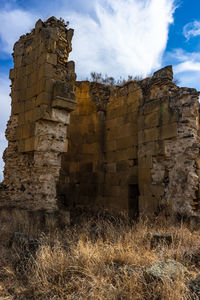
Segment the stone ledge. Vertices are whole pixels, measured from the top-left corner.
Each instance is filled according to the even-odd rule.
[[[77,103],[76,102],[76,101],[69,99],[58,96],[54,98],[52,102],[52,108],[64,109],[65,110],[70,112],[74,110]]]

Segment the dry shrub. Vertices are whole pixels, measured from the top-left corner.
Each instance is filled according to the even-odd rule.
[[[75,224],[61,232],[52,232],[47,235],[42,234],[39,238],[41,245],[38,250],[35,259],[30,261],[29,268],[21,275],[16,273],[12,264],[17,257],[13,257],[12,249],[2,249],[0,271],[0,295],[5,297],[9,296],[15,299],[106,299],[112,300],[133,299],[159,299],[168,300],[195,299],[187,288],[187,282],[198,274],[199,268],[193,257],[198,254],[200,246],[200,237],[199,232],[192,232],[183,224],[172,224],[172,221],[160,220],[155,220],[154,224],[150,222],[141,220],[134,224],[118,219],[113,221],[113,219],[92,218],[86,221],[82,220],[79,225]],[[162,281],[154,280],[149,282],[145,279],[144,271],[154,263],[167,259],[174,259],[182,263],[188,270],[188,275],[171,281],[167,279]],[[171,246],[159,245],[153,250],[150,246],[150,240],[152,232],[169,233],[174,237]]]

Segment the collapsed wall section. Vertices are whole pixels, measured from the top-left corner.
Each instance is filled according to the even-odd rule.
[[[197,169],[199,162],[199,98],[199,94],[195,89],[181,88],[172,83],[173,75],[171,67],[167,67],[155,73],[153,77],[142,82],[142,86],[144,98],[139,110],[138,123],[138,161],[140,198],[139,203],[141,212],[147,213],[159,213],[161,210],[168,214],[177,214],[189,216],[198,212],[199,202],[199,178]]]
[[[64,22],[52,17],[45,22],[38,21],[31,33],[22,36],[15,45],[13,54],[14,62],[14,68],[10,72],[10,78],[12,82],[11,99],[12,97],[12,110],[10,119],[7,126],[6,135],[8,142],[8,146],[3,155],[5,165],[3,186],[4,190],[1,194],[0,207],[14,207],[33,211],[40,210],[54,211],[58,209],[56,186],[58,181],[61,164],[61,153],[67,152],[67,129],[69,122],[70,112],[75,108],[75,101],[74,82],[76,78],[74,71],[74,62],[68,62],[68,56],[71,49],[71,41],[73,34],[73,29],[66,29]]]
[[[78,205],[85,206],[101,206],[108,209],[120,211],[125,210],[133,217],[137,217],[139,213],[152,215],[162,213],[167,214],[194,215],[200,212],[200,192],[199,183],[200,179],[199,130],[199,94],[195,89],[181,88],[173,84],[173,76],[172,67],[168,66],[154,73],[154,75],[141,81],[132,81],[121,87],[106,87],[105,85],[86,82],[76,83],[76,96],[78,104],[72,115],[70,131],[69,130],[70,142],[69,152],[63,156],[62,173],[62,196],[66,204],[72,207]]]

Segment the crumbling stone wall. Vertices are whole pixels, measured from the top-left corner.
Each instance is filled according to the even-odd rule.
[[[111,87],[93,82],[75,82],[74,63],[67,60],[71,49],[72,29],[68,30],[63,22],[53,17],[44,22],[38,21],[31,33],[21,37],[14,47],[14,67],[9,74],[12,84],[11,96],[12,100],[12,111],[6,132],[8,147],[4,153],[5,166],[3,183],[0,190],[0,217],[8,215],[1,208],[18,208],[19,210],[52,212],[70,209],[75,206],[97,206],[117,210],[128,210],[132,217],[137,217],[138,213],[153,214],[162,211],[166,214],[200,215],[200,189],[199,93],[194,89],[180,88],[173,83],[173,74],[171,65],[154,73],[153,76],[140,81],[131,81],[122,86]],[[68,131],[70,112],[72,117]],[[30,216],[22,214],[24,219]]]
[[[97,93],[97,89],[107,88],[103,85],[94,85],[94,83],[78,83],[76,98],[79,104],[72,114],[70,133],[70,151],[64,155],[63,166],[63,176],[68,182],[65,186],[65,193],[69,200],[65,199],[70,207],[70,199],[76,199],[76,204],[83,205],[100,205],[106,208],[118,210],[128,210],[132,216],[137,216],[139,212],[151,215],[162,211],[166,214],[177,213],[183,215],[190,215],[199,214],[200,207],[199,194],[199,170],[200,166],[199,159],[199,93],[194,89],[180,88],[173,83],[173,74],[171,65],[154,73],[152,77],[139,81],[129,82],[121,87],[110,88],[110,95],[100,99],[104,104],[104,119],[98,120],[98,100],[95,107],[92,95]],[[92,132],[86,125],[94,121],[101,122],[101,130]],[[97,155],[83,158],[85,154],[85,145],[90,154],[94,151]],[[95,174],[92,170],[97,162],[99,166]],[[75,181],[71,180],[75,174],[79,174]],[[100,152],[95,151],[99,146],[103,145]],[[103,137],[103,141],[98,138],[98,133]],[[85,169],[80,166],[86,162]],[[95,145],[89,141],[95,139]],[[86,176],[90,172],[90,179]],[[74,170],[78,167],[78,173]]]
[[[68,147],[67,134],[67,128],[69,124],[70,112],[75,108],[75,82],[76,76],[74,72],[74,64],[72,61],[68,62],[68,57],[71,50],[71,41],[73,34],[73,29],[66,29],[64,22],[52,17],[45,22],[38,21],[31,33],[22,36],[14,46],[14,68],[10,72],[10,78],[12,82],[11,94],[12,102],[12,110],[10,119],[7,126],[6,135],[8,142],[8,146],[4,153],[3,157],[5,162],[4,179],[3,184],[4,190],[1,194],[0,207],[12,207],[35,211],[43,210],[56,211],[58,206],[56,186],[58,181],[61,164],[61,153],[66,152]]]
[[[195,89],[179,88],[172,82],[173,76],[171,67],[168,67],[155,73],[153,77],[147,80],[142,83],[144,98],[139,110],[138,127],[138,153],[139,169],[140,211],[158,212],[163,210],[169,213],[177,213],[183,215],[191,215],[198,212],[199,200],[199,179],[198,175],[199,139],[199,103],[198,98],[199,94]]]

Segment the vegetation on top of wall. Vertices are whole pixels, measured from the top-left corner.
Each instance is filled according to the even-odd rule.
[[[114,86],[122,86],[127,83],[133,81],[140,82],[143,78],[140,76],[136,76],[128,75],[127,79],[120,76],[120,78],[118,79],[113,78],[115,77],[109,76],[107,74],[103,75],[102,73],[92,72],[91,71],[90,76],[89,80],[88,78],[86,79],[90,81],[90,82],[94,82],[104,84],[104,85],[113,87]],[[178,78],[174,78],[173,81],[174,84],[178,85],[180,84],[180,80]]]
[[[92,72],[91,71],[89,81],[103,84],[109,86],[121,86],[128,82],[133,81],[138,81],[142,80],[142,77],[136,76],[128,75],[127,79],[121,77],[118,79],[113,78],[115,77],[109,76],[107,74],[103,75],[102,73]]]

